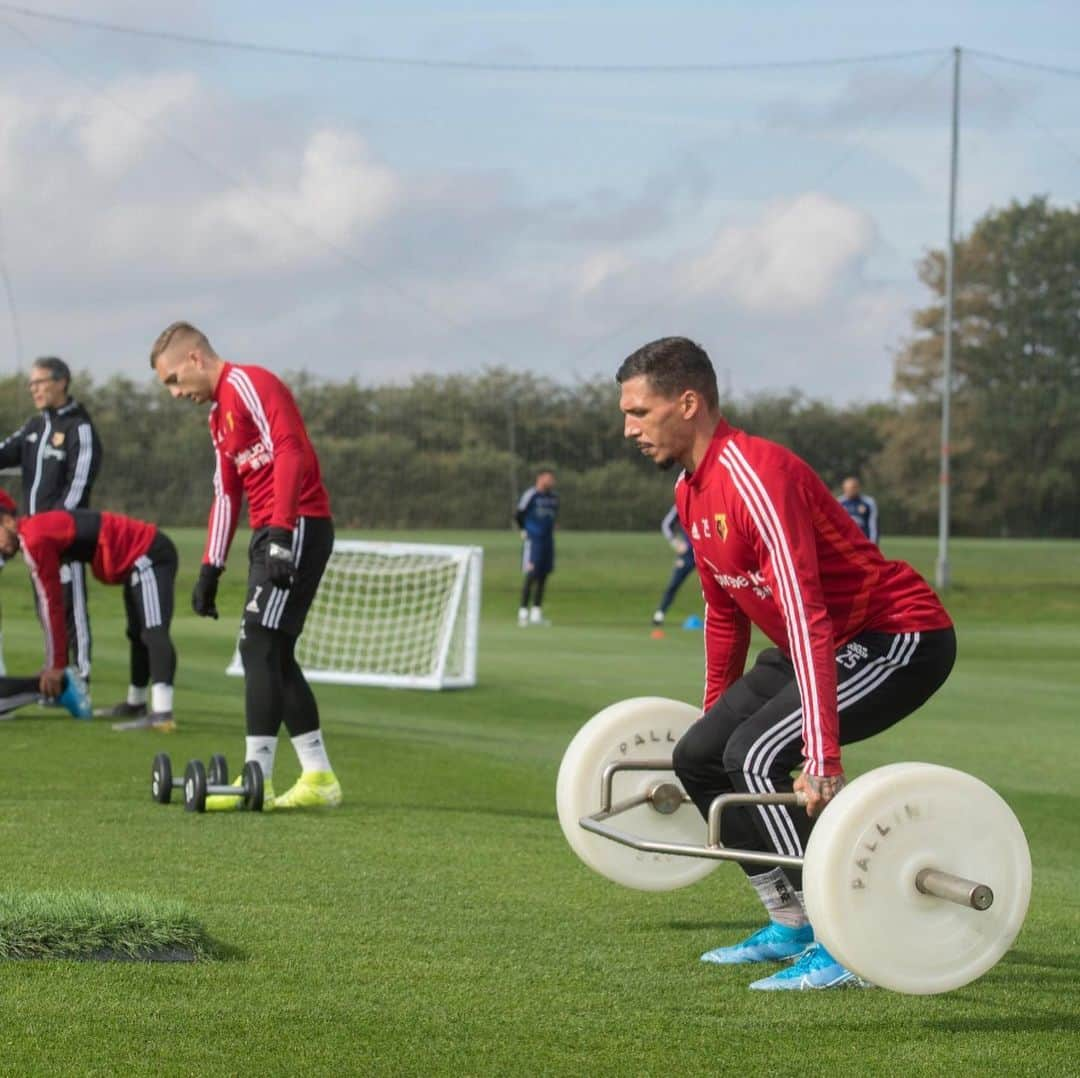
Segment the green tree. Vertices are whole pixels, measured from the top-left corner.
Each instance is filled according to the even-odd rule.
[[[1080,535],[1080,326],[1080,209],[1053,207],[1045,196],[987,213],[956,246],[954,350],[954,410],[952,468],[956,530],[975,534]],[[924,517],[926,489],[935,489],[936,452],[924,452],[939,441],[943,361],[945,258],[942,251],[932,251],[920,262],[919,277],[935,295],[935,301],[914,314],[915,333],[896,358],[895,385],[912,406],[895,426],[878,462],[884,472],[901,470],[907,475],[900,496],[915,517]]]

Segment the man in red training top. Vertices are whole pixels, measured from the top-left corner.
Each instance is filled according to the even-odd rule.
[[[38,612],[45,634],[45,661],[39,684],[42,694],[50,699],[61,695],[66,682],[64,665],[68,641],[60,566],[72,562],[89,563],[94,576],[105,584],[122,584],[130,645],[131,683],[145,692],[150,683],[150,712],[130,722],[115,724],[114,729],[150,728],[173,731],[173,690],[177,656],[169,634],[178,559],[174,543],[154,525],[118,514],[85,509],[47,511],[27,517],[16,517],[14,504],[5,492],[0,499],[0,555],[8,559],[21,549],[35,588]]]
[[[840,746],[875,735],[917,709],[943,684],[955,660],[955,636],[950,618],[929,585],[906,563],[887,560],[859,529],[815,472],[788,449],[730,426],[721,415],[715,374],[705,350],[686,338],[654,340],[628,357],[618,370],[625,435],[661,468],[683,467],[674,493],[681,523],[692,544],[705,599],[706,684],[703,715],[675,746],[672,766],[702,815],[720,793],[801,791],[807,798],[806,810],[777,805],[741,807],[723,814],[723,844],[802,857],[813,819],[845,784]],[[741,943],[707,952],[703,961],[725,964],[799,959],[792,966],[750,985],[761,989],[803,989],[865,984],[814,943],[801,896],[801,871],[743,865],[770,917],[770,923]],[[752,624],[772,642],[745,671]]]
[[[191,601],[199,616],[217,618],[216,590],[237,525],[242,495],[246,495],[252,532],[246,593],[239,649],[245,672],[246,759],[259,762],[266,782],[265,809],[336,807],[343,794],[327,755],[315,697],[295,657],[295,646],[333,546],[334,533],[328,494],[322,482],[319,463],[291,392],[274,374],[262,367],[229,363],[218,356],[203,333],[187,322],[176,322],[164,329],[151,350],[151,366],[173,397],[210,405],[209,426],[216,459],[213,501],[203,562]],[[271,783],[279,729],[284,721],[303,770],[299,779],[287,792],[274,798]],[[239,797],[213,796],[207,799],[208,811],[240,807]]]

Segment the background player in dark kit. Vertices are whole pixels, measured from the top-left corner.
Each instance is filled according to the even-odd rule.
[[[524,576],[518,620],[520,626],[543,624],[542,606],[547,578],[554,569],[555,559],[554,533],[559,509],[559,496],[555,489],[556,476],[552,471],[545,469],[537,474],[534,484],[524,492],[519,500],[514,517],[523,537],[522,569]]]

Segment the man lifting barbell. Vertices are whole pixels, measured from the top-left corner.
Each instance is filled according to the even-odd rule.
[[[705,598],[706,687],[703,714],[678,740],[671,755],[674,770],[703,817],[718,794],[802,793],[806,810],[784,803],[735,806],[723,816],[721,834],[724,845],[801,859],[814,819],[845,784],[839,746],[873,736],[916,710],[943,684],[956,658],[953,622],[928,584],[906,563],[888,560],[861,534],[815,471],[788,449],[730,426],[720,413],[715,371],[705,351],[685,337],[654,340],[629,356],[618,369],[625,434],[663,470],[678,463],[683,469],[674,489],[679,516],[693,548]],[[769,915],[769,923],[742,942],[706,952],[703,961],[728,965],[797,959],[794,964],[751,985],[755,989],[808,989],[866,984],[815,941],[802,898],[802,868],[742,864]],[[756,625],[772,642],[745,671],[751,625]]]

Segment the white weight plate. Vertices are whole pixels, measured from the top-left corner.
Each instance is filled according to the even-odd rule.
[[[661,697],[642,697],[623,700],[599,712],[582,727],[567,748],[559,770],[556,793],[558,816],[565,836],[572,849],[590,868],[622,885],[641,890],[659,891],[676,889],[696,882],[716,868],[717,860],[646,853],[584,830],[579,824],[581,817],[599,812],[602,774],[607,765],[617,760],[670,760],[673,748],[686,729],[700,717],[700,708]],[[685,803],[670,815],[663,815],[645,803],[611,819],[614,828],[647,840],[705,846],[708,828],[694,805]],[[616,773],[613,784],[613,803],[630,798],[661,782],[679,784],[671,770]]]
[[[990,786],[963,772],[933,764],[901,763],[872,770],[851,782],[824,811],[807,844],[803,876],[807,911],[818,939],[843,965],[881,987],[912,994],[939,994],[966,985],[990,969],[1009,950],[1023,923],[1030,898],[1032,861],[1021,825],[1005,801]],[[994,903],[984,912],[917,891],[914,878],[922,868],[933,868],[990,886]]]

